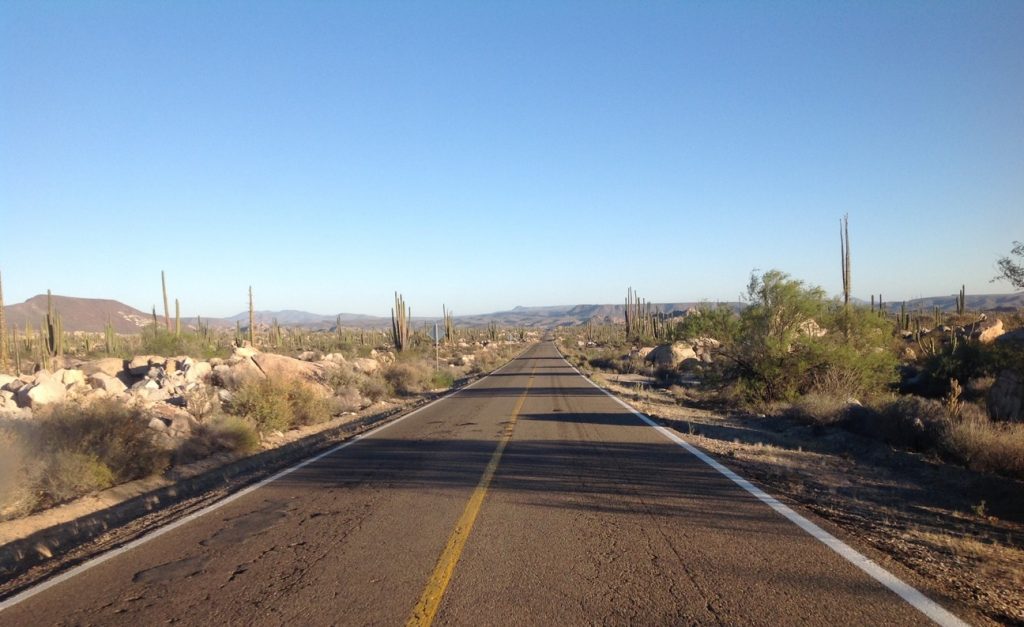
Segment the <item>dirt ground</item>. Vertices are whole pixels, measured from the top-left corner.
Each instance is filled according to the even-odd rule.
[[[594,374],[595,381],[750,479],[839,527],[857,547],[868,547],[912,572],[925,587],[972,611],[966,618],[977,623],[1024,625],[1024,482],[978,473],[909,452],[832,427],[813,426],[786,419],[724,414],[705,409],[697,399],[678,398],[667,391],[653,387],[647,376]]]

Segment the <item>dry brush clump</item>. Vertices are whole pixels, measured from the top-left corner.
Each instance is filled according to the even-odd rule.
[[[23,421],[15,428],[8,426],[0,430],[4,451],[3,478],[0,482],[0,518],[12,517],[54,505],[91,492],[164,471],[170,462],[170,453],[156,444],[141,409],[105,398],[86,404],[67,403],[50,407],[35,421]]]
[[[246,380],[232,395],[229,409],[230,413],[251,420],[260,432],[265,434],[274,431],[283,431],[296,426],[311,425],[326,421],[331,417],[329,402],[309,384],[300,380],[277,380],[264,378]]]
[[[260,435],[252,421],[237,416],[217,415],[207,422],[196,425],[188,439],[175,451],[175,462],[181,464],[199,460],[220,453],[248,454],[257,451],[260,445]]]

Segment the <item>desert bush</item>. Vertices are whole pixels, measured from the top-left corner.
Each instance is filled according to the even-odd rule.
[[[440,389],[450,389],[454,384],[454,377],[452,373],[444,368],[433,372],[430,377],[430,388],[435,390]]]
[[[42,477],[38,487],[45,494],[49,502],[58,503],[81,495],[111,487],[117,482],[113,470],[95,454],[72,450],[59,450],[52,453],[45,473]]]
[[[711,305],[707,303],[701,303],[695,312],[688,315],[680,322],[669,328],[669,341],[699,337],[711,337],[723,344],[729,344],[738,335],[740,324],[740,319],[736,312],[730,307],[722,305]]]
[[[827,302],[821,288],[807,286],[774,269],[761,276],[752,275],[748,290],[751,305],[741,313],[736,338],[722,347],[721,354],[727,361],[741,393],[749,402],[762,403],[794,400],[798,395],[813,391],[838,396],[874,396],[887,391],[897,378],[897,362],[891,337],[891,327],[881,318],[865,310]]]
[[[158,327],[149,326],[141,333],[141,346],[137,348],[131,347],[131,352],[169,357],[185,355],[207,359],[218,357],[224,358],[231,354],[231,347],[225,342],[218,342],[216,338],[191,331],[183,331],[179,336]],[[126,358],[133,355],[125,354]]]
[[[952,454],[970,468],[980,471],[997,473],[1024,480],[1024,424],[1014,423],[999,423],[990,421],[983,411],[975,405],[964,405],[978,409],[977,411],[963,412],[959,419],[951,421],[946,447]]]
[[[365,377],[347,365],[337,365],[329,368],[326,372],[325,383],[337,392],[341,392],[344,390],[358,386]]]
[[[811,392],[797,398],[785,411],[785,415],[810,424],[827,425],[834,424],[842,420],[851,406],[851,404],[842,398],[835,395],[818,392]]]
[[[215,418],[208,423],[201,424],[194,428],[190,437],[181,445],[176,453],[176,462],[180,464],[202,459],[221,452],[227,452],[244,454],[253,452],[259,448],[260,436],[254,424],[249,420],[235,416],[222,415]]]
[[[419,365],[409,361],[392,364],[383,371],[383,378],[391,390],[397,395],[406,396],[418,393],[423,390],[426,371]]]
[[[361,395],[373,402],[378,402],[388,397],[388,390],[387,385],[383,379],[379,377],[374,376],[368,377],[359,383],[358,388]]]
[[[0,425],[0,449],[3,453],[0,457],[0,521],[30,513],[37,505],[39,497],[35,486],[42,473],[42,463],[29,451],[21,434],[24,429],[19,429],[12,425]]]
[[[112,399],[101,399],[84,406],[71,403],[58,405],[42,414],[35,435],[35,449],[42,453],[69,452],[92,457],[109,468],[114,481],[119,483],[147,476],[165,469],[169,461],[169,453],[155,444],[146,418],[138,407],[132,407]]]
[[[41,413],[38,419],[15,430],[7,428],[0,429],[0,442],[5,452],[0,463],[0,518],[20,515],[123,482],[147,476],[165,469],[169,462],[170,454],[155,444],[145,418],[137,408],[128,407],[113,400],[100,400],[84,406],[69,403],[55,406]]]
[[[298,425],[308,425],[322,422],[330,418],[330,405],[309,384],[302,381],[295,381],[264,379],[254,379],[243,384],[233,395],[230,409],[232,414],[249,418],[262,433],[276,430],[283,431]]]
[[[269,379],[255,379],[243,383],[233,394],[230,407],[230,413],[250,419],[262,433],[276,430],[281,431],[288,429],[294,421],[294,413],[287,397],[287,389],[281,384]]]
[[[996,473],[1024,480],[1024,424],[1002,423],[992,422],[981,407],[972,403],[960,403],[910,396],[904,396],[875,408],[867,407],[848,407],[843,424],[850,430],[903,447],[935,455],[979,471]]]
[[[320,423],[330,419],[331,415],[330,406],[326,399],[319,395],[316,390],[306,383],[294,382],[287,386],[287,399],[292,409],[293,425],[311,425]]]

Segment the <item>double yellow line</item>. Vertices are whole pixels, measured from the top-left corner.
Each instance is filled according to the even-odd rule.
[[[490,484],[496,472],[505,449],[512,436],[514,428],[533,382],[536,367],[531,372],[526,388],[518,399],[511,416],[503,431],[497,447],[488,463],[482,476],[463,512],[456,524],[419,600],[407,622],[408,627],[430,626],[433,621],[480,510]]]

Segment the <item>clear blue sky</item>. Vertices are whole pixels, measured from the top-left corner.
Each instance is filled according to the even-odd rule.
[[[415,314],[439,314],[443,302],[462,315],[529,305],[620,302],[629,284],[654,301],[736,299],[752,270],[778,268],[836,294],[840,290],[838,219],[850,213],[854,295],[883,294],[887,300],[955,293],[964,282],[969,293],[1007,292],[1008,284],[990,284],[995,260],[1024,236],[1024,2],[457,2],[10,2],[0,3],[0,263],[8,304],[42,292],[120,300],[145,310],[160,300],[160,270],[187,315],[227,316],[245,309],[247,285],[254,285],[258,308],[387,314],[394,289],[404,293]]]

